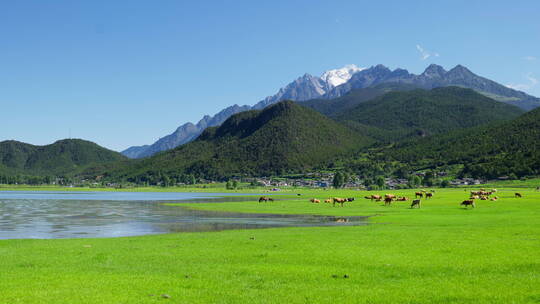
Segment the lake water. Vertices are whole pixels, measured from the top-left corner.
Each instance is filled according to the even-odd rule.
[[[255,197],[236,194],[208,193],[135,192],[86,192],[12,191],[0,191],[0,239],[18,239],[37,238],[41,239],[64,238],[118,237],[177,232],[214,231],[230,229],[247,229],[276,227],[354,225],[365,224],[365,217],[345,217],[293,215],[247,214],[219,212],[195,211],[179,206],[166,206],[164,202],[211,202],[218,203],[226,201],[255,201]]]

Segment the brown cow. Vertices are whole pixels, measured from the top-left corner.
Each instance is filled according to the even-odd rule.
[[[341,205],[343,208],[344,204],[347,200],[343,198],[333,198],[333,205],[334,207],[336,203],[342,204]]]
[[[320,203],[320,200],[318,199],[313,198],[309,200],[311,201],[309,202],[316,203]]]
[[[475,205],[474,200],[464,200],[460,205],[466,206],[464,207],[467,208],[468,206],[472,206],[472,208],[475,208]]]
[[[489,200],[493,201],[497,201],[498,199],[498,197],[496,196],[493,197]]]
[[[328,203],[332,203],[332,199],[327,199],[323,202]]]
[[[386,206],[392,205],[391,204],[393,200],[391,197],[385,197],[384,200],[385,207]]]
[[[396,200],[399,201],[407,201],[410,199],[407,197],[400,197]]]
[[[383,198],[382,197],[381,195],[371,195],[371,199],[372,201],[375,200],[379,201]]]
[[[415,192],[415,198],[419,198],[417,197],[423,198],[423,194],[425,193],[421,192]]]
[[[259,198],[259,202],[263,202],[264,200],[264,202],[273,201],[273,199],[269,197],[264,196]]]
[[[426,199],[428,199],[433,197],[433,193],[429,192],[425,194]]]
[[[396,197],[396,195],[392,194],[385,194],[385,198],[395,199]]]
[[[522,196],[522,194],[517,192],[515,194],[516,199],[517,198],[521,198]]]
[[[413,200],[411,205],[410,207],[411,209],[415,207],[416,205],[419,209],[421,206],[421,200],[417,199],[416,199],[414,200]]]

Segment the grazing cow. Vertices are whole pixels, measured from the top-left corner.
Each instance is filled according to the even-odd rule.
[[[384,200],[385,207],[386,206],[392,205],[391,204],[393,200],[391,197],[385,197]]]
[[[480,199],[480,196],[478,195],[474,195],[470,196],[470,199]]]
[[[496,196],[493,197],[489,200],[493,201],[497,201],[498,199],[498,197]]]
[[[327,199],[323,202],[328,203],[332,203],[332,199]]]
[[[344,205],[344,204],[347,200],[343,198],[333,198],[333,205],[334,207],[336,203],[341,204],[342,208]]]
[[[522,194],[517,192],[515,194],[516,199],[517,198],[521,198],[522,196]]]
[[[421,200],[417,199],[416,199],[412,201],[412,203],[410,207],[411,209],[415,207],[420,208],[421,206]]]
[[[396,201],[407,201],[410,199],[406,197],[400,197],[396,199],[398,200]]]
[[[433,193],[429,192],[425,194],[426,199],[428,199],[433,197]]]
[[[374,200],[379,201],[383,198],[382,197],[381,195],[371,195],[371,199],[372,201]]]
[[[464,200],[460,205],[466,206],[464,207],[467,208],[468,206],[472,206],[472,208],[475,208],[475,205],[474,200]]]
[[[419,198],[417,197],[423,198],[423,192],[415,192],[415,198]]]
[[[392,194],[385,194],[385,198],[389,198],[393,200],[394,199],[396,198],[396,195]]]
[[[320,200],[318,199],[313,198],[309,200],[311,201],[309,202],[316,203],[320,203]]]
[[[264,197],[260,197],[259,199],[259,203],[261,202],[265,202],[272,201],[274,200],[272,198],[263,196]]]
[[[480,199],[483,200],[488,200],[488,197],[486,196],[481,196]]]
[[[356,199],[354,198],[347,198],[348,203],[349,202],[352,202]]]

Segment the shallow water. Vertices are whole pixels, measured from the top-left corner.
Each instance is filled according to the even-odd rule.
[[[249,214],[200,211],[190,210],[180,206],[166,206],[164,202],[219,202],[235,200],[255,201],[253,197],[216,197],[224,194],[195,193],[101,192],[32,192],[18,191],[14,192],[0,191],[0,239],[37,238],[41,239],[62,238],[79,238],[131,236],[177,232],[214,231],[230,229],[247,229],[277,227],[310,226],[355,225],[365,224],[364,217],[338,217],[326,216]]]
[[[199,199],[222,197],[232,197],[245,196],[245,194],[229,193],[208,193],[186,192],[114,192],[98,191],[94,192],[90,191],[9,191],[0,191],[0,199],[41,199],[74,200],[106,200],[129,201],[153,201]],[[252,194],[253,196],[257,196],[257,194]]]

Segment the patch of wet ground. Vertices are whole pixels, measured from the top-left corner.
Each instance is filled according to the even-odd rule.
[[[0,239],[39,238],[37,239],[68,238],[118,237],[177,232],[192,232],[215,231],[234,229],[253,229],[283,227],[336,226],[366,225],[367,217],[354,216],[344,217],[337,216],[260,214],[192,210],[180,205],[170,206],[163,203],[218,203],[223,202],[254,201],[255,195],[228,197],[201,197],[200,194],[176,200],[156,201],[132,200],[107,200],[107,198],[118,198],[113,195],[99,199],[52,199],[49,194],[39,195],[34,193],[23,198],[0,198]],[[142,193],[143,199],[149,195]]]

